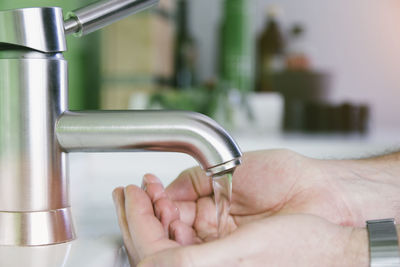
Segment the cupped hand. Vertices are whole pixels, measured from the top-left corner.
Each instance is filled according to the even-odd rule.
[[[211,181],[199,167],[185,171],[165,190],[157,178],[151,175],[146,175],[144,183],[145,190],[132,186],[125,189],[116,189],[114,193],[119,220],[125,243],[134,266],[144,259],[143,266],[212,266],[212,262],[196,265],[199,261],[195,255],[205,260],[209,257],[199,251],[203,250],[219,260],[228,252],[232,258],[235,263],[242,262],[245,267],[247,260],[250,266],[269,266],[267,265],[251,265],[253,259],[264,260],[267,258],[257,256],[249,257],[253,250],[249,244],[253,242],[268,255],[273,256],[273,252],[283,259],[294,259],[285,254],[279,254],[280,249],[284,253],[286,245],[290,248],[288,253],[295,255],[298,251],[311,258],[316,255],[312,251],[319,251],[315,241],[315,237],[323,243],[335,239],[345,241],[355,226],[364,226],[365,220],[376,218],[397,217],[399,213],[396,199],[400,195],[398,181],[386,170],[384,175],[377,175],[380,171],[380,166],[360,161],[334,161],[310,159],[286,150],[250,152],[244,155],[242,164],[234,173],[231,211],[227,226],[232,234],[220,240],[215,240],[217,233],[215,210],[212,194]],[[152,262],[157,263],[160,256],[166,262],[174,260],[191,263],[192,265],[165,264],[159,265],[151,265]],[[280,231],[285,238],[278,240],[275,235]],[[213,246],[221,257],[211,253]],[[298,239],[298,232],[309,238]],[[221,261],[217,260],[214,266],[221,266]],[[327,247],[327,253],[333,250]],[[166,256],[175,255],[171,258]]]
[[[202,213],[197,214],[194,219],[182,209],[183,205],[178,209],[174,202],[169,198],[162,185],[154,175],[145,175],[144,190],[134,186],[116,189],[113,195],[117,207],[120,226],[123,234],[124,242],[131,260],[131,265],[145,267],[168,266],[181,267],[241,266],[363,266],[367,261],[366,232],[362,230],[336,225],[316,216],[306,215],[281,215],[255,219],[246,223],[237,225],[236,230],[226,237],[211,241],[198,232],[197,224],[208,225],[210,233],[215,231],[215,213],[211,212],[207,217]],[[202,209],[207,208],[207,203]]]

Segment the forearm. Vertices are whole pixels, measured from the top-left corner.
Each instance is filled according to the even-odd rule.
[[[360,165],[361,170],[364,170],[364,175],[367,175],[366,171],[371,173],[371,178],[377,180],[377,181],[382,180],[387,181],[400,186],[400,152],[396,152],[392,153],[379,156],[371,157],[354,161],[354,163]]]
[[[400,152],[393,153],[377,156],[363,158],[359,159],[341,160],[328,160],[324,162],[330,165],[338,171],[342,173],[338,175],[340,176],[346,175],[351,177],[353,175],[369,180],[388,182],[400,186]]]
[[[350,225],[362,227],[367,220],[387,218],[395,218],[400,222],[400,208],[398,204],[400,201],[400,153],[395,153],[378,157],[355,160],[316,160],[315,164],[320,171],[321,180],[325,184],[329,184],[330,189],[338,198],[337,202],[340,203],[340,209],[346,214],[348,221],[340,222],[346,225]]]

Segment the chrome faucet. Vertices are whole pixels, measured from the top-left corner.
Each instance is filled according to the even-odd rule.
[[[56,7],[15,9],[0,12],[0,246],[38,246],[58,244],[71,241],[76,238],[71,217],[70,202],[68,191],[68,170],[67,153],[72,152],[166,151],[187,153],[195,158],[205,171],[210,175],[232,171],[240,163],[241,153],[235,142],[223,128],[207,117],[196,113],[180,111],[110,111],[72,112],[68,110],[67,83],[67,63],[63,57],[66,47],[65,35],[70,34],[80,36],[90,33],[126,16],[154,5],[159,0],[111,0],[96,3],[69,13],[64,21],[61,9]]]

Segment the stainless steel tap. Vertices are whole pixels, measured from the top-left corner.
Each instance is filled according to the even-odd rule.
[[[65,35],[73,33],[78,37],[101,28],[117,20],[155,4],[159,0],[114,0],[99,2],[70,13],[64,21],[61,9],[56,7],[34,8],[0,11],[0,246],[39,246],[63,243],[76,238],[71,215],[68,188],[68,171],[67,152],[167,151],[187,153],[195,158],[210,175],[231,171],[240,163],[241,153],[237,145],[225,130],[212,120],[200,114],[180,111],[102,111],[72,112],[68,110],[67,62],[63,59],[63,53],[66,49]]]

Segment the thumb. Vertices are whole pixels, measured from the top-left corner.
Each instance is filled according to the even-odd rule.
[[[142,260],[138,265],[138,267],[165,267],[174,266],[174,267],[195,266],[190,262],[190,258],[188,257],[188,253],[184,247],[179,247],[181,248],[166,250],[152,255]]]
[[[222,263],[226,262],[226,256],[231,254],[226,251],[221,251],[222,246],[218,240],[213,242],[205,243],[205,244],[182,247],[166,250],[152,255],[146,258],[139,263],[138,267],[168,267],[172,266],[177,267],[214,267],[221,266],[221,262]]]
[[[268,237],[273,235],[270,229],[276,234],[277,231],[267,225],[263,222],[258,222],[253,223],[249,223],[238,229],[226,237],[202,244],[189,246],[172,248],[153,254],[142,261],[138,266],[143,267],[168,267],[172,266],[177,267],[209,267],[232,266],[244,265],[249,266],[265,266],[256,260],[263,257],[268,249],[273,240],[268,241]]]
[[[200,167],[193,167],[195,168],[188,169],[183,172],[166,188],[166,192],[172,200],[177,201],[196,201],[198,198],[211,195],[212,193],[212,181]]]

